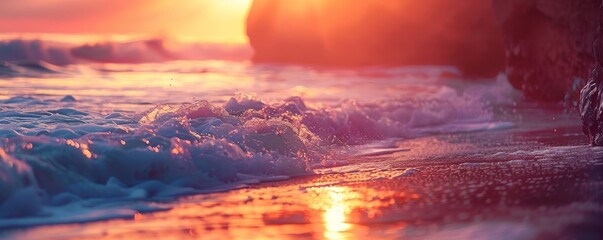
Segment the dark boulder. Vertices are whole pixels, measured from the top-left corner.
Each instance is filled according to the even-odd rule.
[[[344,66],[356,66],[379,65],[391,66],[408,65],[454,65],[468,75],[479,76],[492,76],[504,70],[505,57],[502,36],[491,7],[491,2],[484,0],[465,0],[461,2],[454,0],[385,0],[363,1],[339,0],[254,0],[248,18],[247,31],[250,42],[255,51],[254,62],[266,62]]]
[[[597,21],[598,25],[596,38],[593,47],[593,54],[595,61],[595,67],[588,82],[581,92],[580,112],[583,122],[583,131],[589,136],[591,144],[599,146],[603,146],[603,66],[603,34],[602,30],[603,22],[603,18],[600,14],[599,20]],[[603,10],[603,2],[602,5]]]
[[[577,99],[579,87],[583,86],[594,64],[592,56],[592,44],[596,27],[598,23],[600,0],[493,0],[494,11],[501,25],[507,50],[507,63],[506,74],[514,87],[523,90],[526,96],[536,99],[548,101],[573,100]]]

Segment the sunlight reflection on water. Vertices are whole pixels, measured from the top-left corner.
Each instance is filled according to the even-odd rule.
[[[225,239],[237,238],[252,239],[356,239],[364,236],[383,239],[387,236],[396,238],[412,221],[439,217],[442,211],[430,208],[434,197],[417,191],[405,179],[428,173],[422,167],[406,172],[407,167],[392,167],[392,163],[412,158],[433,160],[429,156],[448,156],[455,151],[461,154],[481,148],[476,141],[462,141],[453,145],[443,138],[424,138],[397,144],[358,148],[356,156],[368,161],[358,161],[353,164],[315,171],[320,175],[301,181],[303,186],[286,183],[225,193],[189,197],[165,204],[174,208],[170,211],[136,214],[133,221],[113,220],[80,225],[44,226],[25,233],[24,238],[39,235],[50,235],[54,231],[58,235],[76,239],[105,237],[110,239],[145,238],[180,239],[184,238]],[[436,128],[430,125],[444,123],[452,116],[462,120],[468,115],[464,112],[444,114],[442,119],[435,114],[453,109],[474,109],[477,116],[482,116],[482,105],[463,104],[458,106],[447,104],[450,96],[456,97],[458,88],[472,94],[459,83],[434,84],[452,77],[441,76],[447,69],[382,69],[376,72],[370,69],[325,71],[292,66],[280,66],[252,65],[246,62],[190,62],[136,65],[100,66],[91,71],[66,69],[54,77],[26,78],[13,78],[0,81],[0,98],[22,95],[58,99],[70,93],[77,99],[78,109],[86,111],[98,108],[136,112],[148,110],[154,104],[172,104],[206,99],[213,103],[224,102],[239,92],[257,95],[264,100],[280,99],[298,95],[304,97],[305,104],[328,105],[342,101],[370,102],[390,99],[389,104],[400,98],[409,98],[398,105],[378,104],[367,105],[376,109],[367,113],[377,115],[392,110],[402,122],[416,125],[416,136],[435,134],[442,129],[455,128],[454,124]],[[96,159],[88,144],[70,143],[89,159]],[[426,106],[432,108],[421,116],[407,109],[422,109]],[[339,104],[325,108],[327,112],[341,111]],[[489,84],[493,93],[508,87]],[[184,153],[181,148],[173,148],[170,153],[176,155]],[[413,121],[404,118],[410,111]],[[443,204],[449,207],[449,199],[444,198]],[[430,184],[425,189],[436,190]],[[463,103],[464,98],[453,98]],[[367,184],[378,180],[379,184]]]
[[[389,239],[382,230],[372,231],[369,226],[382,222],[384,212],[398,204],[412,204],[418,199],[410,197],[408,193],[383,190],[362,186],[344,185],[312,186],[314,184],[329,183],[329,177],[319,177],[316,182],[310,184],[307,189],[301,189],[297,186],[282,186],[254,189],[245,189],[223,194],[202,195],[185,198],[173,204],[172,210],[147,214],[135,214],[134,221],[124,220],[114,220],[89,224],[84,228],[78,224],[40,227],[32,229],[19,237],[30,238],[43,234],[62,239],[95,239],[101,237],[105,239],[113,239],[159,237],[163,239],[181,239],[185,238],[204,239],[285,239],[356,239],[361,236],[380,237],[380,239]],[[403,222],[388,226],[399,230]],[[356,176],[362,178],[367,176]]]
[[[352,206],[346,200],[346,194],[349,190],[345,187],[334,187],[328,190],[327,198],[325,202],[327,203],[327,207],[324,212],[323,217],[325,230],[324,237],[328,239],[342,239],[343,237],[342,232],[348,231],[352,228],[351,224],[347,223],[349,214]]]

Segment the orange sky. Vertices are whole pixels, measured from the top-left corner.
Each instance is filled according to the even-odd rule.
[[[114,34],[142,36],[165,36],[184,41],[194,41],[218,43],[247,43],[245,32],[245,19],[251,0],[20,0],[18,1],[3,1],[0,10],[0,33],[58,33],[81,34],[95,34],[106,36]]]

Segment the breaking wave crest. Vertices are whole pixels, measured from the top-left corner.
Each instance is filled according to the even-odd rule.
[[[118,113],[103,114],[78,110],[73,98],[67,97],[60,101],[20,97],[2,101],[0,113],[3,117],[2,124],[10,127],[0,131],[0,219],[0,227],[5,227],[35,224],[25,218],[15,221],[9,220],[15,217],[34,217],[52,216],[55,209],[96,199],[156,199],[203,192],[227,190],[259,182],[286,179],[292,176],[312,174],[314,166],[326,166],[336,159],[341,159],[341,151],[334,150],[388,138],[410,138],[432,134],[485,130],[509,127],[509,123],[492,121],[493,116],[481,97],[469,92],[461,94],[447,87],[440,92],[422,100],[404,98],[366,103],[346,101],[327,107],[311,107],[300,97],[291,97],[277,103],[267,103],[246,95],[237,95],[221,106],[205,101],[179,105],[160,105],[144,113],[131,115]],[[24,111],[34,106],[38,111]]]
[[[74,64],[87,63],[139,63],[162,62],[177,60],[207,59],[238,60],[247,60],[251,54],[251,49],[244,45],[186,43],[176,42],[158,38],[128,41],[120,41],[114,42],[108,41],[91,44],[78,44],[36,39],[4,39],[0,34],[0,62],[35,63],[41,63],[63,66]]]

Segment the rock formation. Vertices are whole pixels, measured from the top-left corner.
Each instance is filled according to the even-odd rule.
[[[599,20],[597,21],[598,25],[596,38],[593,47],[593,54],[595,61],[595,67],[588,82],[581,92],[580,112],[583,122],[583,129],[585,134],[589,136],[591,144],[599,146],[603,146],[603,100],[602,96],[603,92],[603,70],[602,66],[603,62],[603,34],[602,30],[603,22],[603,18],[600,14]],[[603,10],[603,3],[601,3],[602,8]]]
[[[513,86],[523,91],[528,98],[546,101],[564,101],[571,103],[578,98],[579,88],[584,85],[594,64],[592,53],[592,44],[599,14],[600,0],[466,0],[461,2],[450,0],[405,0],[395,1],[385,0],[363,1],[335,0],[255,0],[248,18],[248,35],[255,52],[254,61],[259,62],[271,62],[344,66],[441,64],[458,66],[466,75],[481,76],[490,76],[504,70]]]
[[[463,0],[461,5],[457,0],[384,0],[362,1],[338,0],[255,0],[249,13],[247,29],[250,42],[255,51],[254,61],[259,62],[268,62],[346,66],[386,65],[455,65],[465,73],[474,76],[492,76],[504,70],[504,43],[489,1],[483,0]]]
[[[506,72],[511,83],[518,89],[523,90],[527,97],[549,101],[556,101],[577,99],[577,94],[579,87],[583,86],[593,66],[592,49],[593,36],[598,22],[600,0],[493,0],[493,8],[496,16],[501,25],[507,49],[507,65]]]

